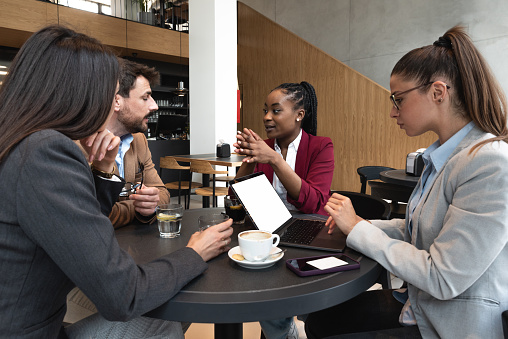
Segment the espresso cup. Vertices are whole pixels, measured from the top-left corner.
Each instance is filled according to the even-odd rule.
[[[270,232],[259,230],[250,230],[242,232],[238,235],[238,239],[241,252],[245,259],[252,262],[259,261],[266,259],[269,255],[273,247],[276,247],[279,243],[280,239],[279,235],[270,233]]]

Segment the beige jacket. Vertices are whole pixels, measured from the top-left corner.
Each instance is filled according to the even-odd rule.
[[[148,187],[157,187],[159,190],[159,204],[166,204],[170,202],[170,195],[164,184],[158,174],[151,157],[151,153],[148,147],[147,139],[143,133],[136,133],[132,135],[134,138],[129,149],[125,154],[124,159],[124,179],[128,182],[134,183],[140,180],[140,176],[135,174],[138,172],[140,162],[144,164],[144,185]],[[132,199],[118,202],[114,205],[109,217],[115,228],[124,226],[132,222],[135,218],[144,223],[149,223],[155,220],[155,215],[146,217],[141,215],[135,211]],[[115,171],[118,175],[118,170],[115,165]]]
[[[155,168],[148,145],[147,139],[143,133],[135,133],[129,149],[125,154],[124,159],[124,176],[125,181],[135,183],[140,181],[141,177],[138,173],[140,163],[144,163],[144,180],[143,184],[148,187],[157,187],[159,191],[159,204],[166,204],[170,202],[170,196],[169,192],[165,187]],[[151,216],[146,217],[136,212],[132,200],[126,200],[118,201],[113,207],[109,218],[116,229],[127,225],[136,219],[144,223],[152,223],[155,219],[155,214]],[[88,156],[78,141],[77,143],[87,158]],[[115,174],[119,175],[118,169],[115,165]]]

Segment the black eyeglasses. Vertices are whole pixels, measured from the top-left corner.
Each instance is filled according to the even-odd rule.
[[[429,85],[434,83],[436,81],[431,81],[413,88],[409,89],[399,93],[397,93],[397,95],[401,95],[412,91]],[[394,106],[397,110],[401,110],[400,109],[398,104],[403,100],[400,98],[395,98],[395,94],[391,94],[390,98]],[[445,84],[448,90],[451,87]]]
[[[140,182],[135,184],[131,182],[126,182],[126,183],[120,194],[121,197],[127,197],[131,195],[136,193],[136,190],[142,187],[144,179],[144,164],[140,162],[138,170],[135,175],[135,182]],[[137,179],[140,177],[140,180]]]

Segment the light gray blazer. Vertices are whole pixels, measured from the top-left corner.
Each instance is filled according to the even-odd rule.
[[[502,338],[501,312],[508,309],[508,144],[501,142],[489,143],[478,150],[475,155],[469,154],[470,148],[481,140],[493,137],[475,127],[467,135],[454,151],[436,177],[435,181],[423,196],[413,215],[413,229],[411,237],[407,230],[407,221],[400,219],[359,223],[348,236],[347,245],[376,260],[387,269],[408,283],[409,299],[423,338]],[[414,191],[418,190],[420,182]]]

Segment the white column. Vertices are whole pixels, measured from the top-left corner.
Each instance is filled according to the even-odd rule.
[[[218,140],[222,139],[231,145],[235,142],[237,105],[237,0],[190,0],[189,5],[189,23],[190,27],[189,46],[189,75],[190,111],[190,154],[215,153]]]

